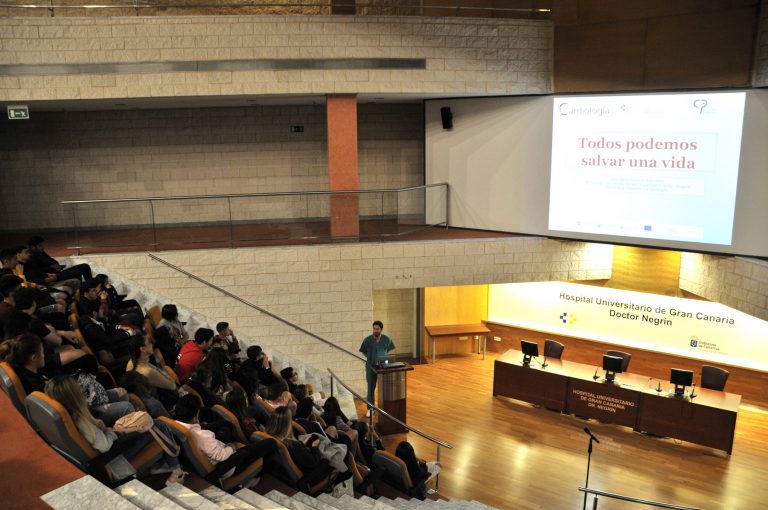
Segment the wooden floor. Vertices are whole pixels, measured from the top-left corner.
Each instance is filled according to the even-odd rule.
[[[576,489],[585,482],[588,437],[582,429],[587,425],[602,443],[594,445],[589,487],[636,497],[707,509],[768,509],[768,410],[751,406],[742,406],[739,413],[732,457],[719,451],[669,439],[654,438],[635,433],[629,428],[578,419],[509,399],[492,396],[494,354],[484,361],[474,356],[441,357],[434,365],[419,365],[408,375],[408,423],[419,430],[453,445],[453,450],[442,450],[443,473],[440,478],[440,494],[450,498],[475,499],[502,509],[576,509],[582,507],[583,495]],[[433,461],[437,452],[431,443],[411,433],[407,438],[415,447],[418,455]],[[600,497],[598,509],[641,509],[650,507]],[[384,438],[390,451],[404,435]]]

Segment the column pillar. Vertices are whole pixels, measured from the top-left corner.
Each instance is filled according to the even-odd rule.
[[[328,162],[329,190],[357,190],[359,186],[357,123],[357,106],[355,94],[327,95],[327,128]],[[330,210],[331,238],[359,237],[359,197],[354,194],[343,194],[330,197]]]

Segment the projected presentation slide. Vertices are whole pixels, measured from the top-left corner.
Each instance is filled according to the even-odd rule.
[[[557,231],[731,245],[745,99],[745,92],[713,93],[703,93],[554,97],[549,217],[548,228]]]

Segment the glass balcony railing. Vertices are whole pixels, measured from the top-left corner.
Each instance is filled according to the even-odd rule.
[[[69,247],[78,253],[111,250],[156,251],[202,247],[238,247],[242,246],[328,242],[342,238],[357,238],[363,240],[382,240],[437,226],[447,227],[448,209],[448,184],[440,183],[401,189],[236,194],[64,201],[63,206],[72,226]],[[343,235],[332,229],[332,223],[344,225]]]

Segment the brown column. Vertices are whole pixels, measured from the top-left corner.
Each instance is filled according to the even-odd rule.
[[[356,95],[352,94],[327,95],[327,129],[329,190],[357,190],[359,185],[358,174],[357,108]],[[330,210],[331,236],[335,238],[342,237],[359,237],[359,197],[355,194],[342,194],[330,197]]]

